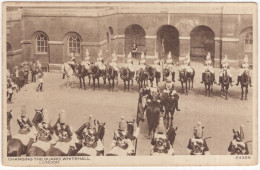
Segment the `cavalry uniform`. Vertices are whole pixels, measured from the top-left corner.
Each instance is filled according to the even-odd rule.
[[[236,84],[238,87],[239,83],[240,81],[241,83],[241,77],[243,73],[244,75],[244,72],[248,72],[249,79],[249,83],[252,88],[251,80],[250,71],[249,69],[248,58],[247,54],[246,56],[245,54],[244,62],[241,66],[241,67],[237,80],[237,84]]]
[[[110,63],[109,64],[117,73],[119,71],[118,67],[117,60],[115,52],[113,52],[112,57],[112,59]]]
[[[8,103],[12,103],[13,88],[14,84],[9,77],[7,80],[7,101]]]
[[[233,130],[234,135],[233,139],[230,143],[229,148],[228,146],[228,151],[229,151],[231,155],[248,155],[249,153],[248,146],[246,142],[244,142],[244,129],[243,131],[244,126],[242,124],[240,127],[240,131],[237,131]]]
[[[47,114],[47,110],[45,110],[43,120],[42,122],[38,123],[37,127],[38,135],[38,140],[45,142],[48,142],[52,140],[52,136],[54,135],[54,130],[51,126],[50,124],[49,115]]]
[[[99,69],[103,71],[104,71],[106,67],[105,68],[104,61],[102,55],[102,51],[99,52],[99,57],[98,57],[96,62],[95,65],[98,66]]]
[[[171,71],[172,77],[172,81],[176,82],[175,81],[175,75],[173,62],[171,54],[171,52],[169,52],[167,59],[165,63],[164,69],[169,69],[170,73]]]
[[[119,129],[114,132],[113,142],[112,144],[112,148],[117,147],[118,147],[126,151],[127,154],[130,155],[133,153],[134,153],[134,148],[133,144],[131,140],[134,139],[132,135],[131,137],[127,132],[127,123],[122,115],[121,120],[119,123]]]
[[[38,76],[38,85],[36,91],[40,91],[38,90],[42,91],[43,89],[43,79],[44,75],[43,72],[39,72],[37,76]]]
[[[202,81],[200,83],[204,84],[203,83],[205,75],[205,72],[211,72],[209,73],[213,74],[214,83],[216,83],[215,78],[215,72],[212,66],[211,67],[212,62],[211,59],[209,51],[208,54],[207,54],[205,63],[204,70],[202,73]]]
[[[222,62],[222,68],[219,74],[219,83],[220,85],[223,79],[225,71],[229,77],[229,81],[232,87],[232,81],[233,83],[232,79],[232,75],[231,72],[229,68],[229,64],[227,62],[227,55],[225,55],[225,57],[223,61]]]
[[[95,125],[93,118],[92,114],[91,116],[90,114],[89,120],[80,127],[76,132],[76,133],[80,139],[83,139],[83,136],[82,135],[84,130],[86,130],[90,132],[91,131],[95,132],[94,133],[95,135],[97,131]]]
[[[154,63],[153,67],[155,68],[157,74],[158,72],[160,74],[162,70],[162,67],[160,65],[160,60],[158,58],[158,54],[156,51],[156,54],[155,59],[153,65]]]
[[[29,72],[30,69],[27,62],[26,61],[22,63],[24,75],[24,83],[27,84],[28,84],[28,80]]]
[[[88,56],[84,58],[86,59],[83,61],[82,61],[81,65],[85,67],[86,70],[89,70],[91,65],[90,61],[90,57]]]
[[[137,49],[138,49],[136,44],[134,43],[131,48],[132,48],[131,51],[133,57],[136,58]]]
[[[132,55],[133,54],[129,53],[127,59],[125,66],[126,67],[131,71],[129,72],[134,72],[135,70],[134,66],[133,65]]]
[[[189,142],[187,147],[190,151],[189,154],[192,155],[204,155],[209,154],[209,149],[205,140],[204,138],[203,140],[203,128],[200,122],[198,122],[196,127],[194,127],[194,137],[190,139],[189,138]]]

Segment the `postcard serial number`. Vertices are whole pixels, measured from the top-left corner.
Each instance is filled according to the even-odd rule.
[[[235,159],[251,159],[251,156],[236,156]]]

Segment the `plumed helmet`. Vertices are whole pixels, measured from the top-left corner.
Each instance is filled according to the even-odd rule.
[[[127,129],[127,124],[125,120],[123,118],[123,121],[121,117],[121,121],[119,123],[119,130],[122,131],[126,131]]]
[[[211,56],[210,52],[208,52],[206,58],[206,60],[211,60]]]
[[[204,128],[201,123],[202,122],[198,122],[196,126],[194,128],[194,136],[197,138],[202,138],[203,136],[203,128]]]
[[[168,58],[166,62],[166,64],[172,64],[173,62],[174,61],[170,58],[171,59]]]
[[[87,49],[86,48],[85,56],[90,56],[89,50]]]
[[[169,51],[167,59],[170,60],[168,59],[172,59],[171,51],[170,53]]]
[[[59,115],[59,119],[60,123],[66,123],[66,117],[65,110],[61,110]]]

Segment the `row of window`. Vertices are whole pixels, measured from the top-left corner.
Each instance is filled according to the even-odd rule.
[[[71,53],[78,53],[79,55],[80,51],[81,40],[80,38],[77,34],[70,34],[70,36],[68,38],[68,52]],[[47,52],[48,50],[48,41],[47,36],[43,33],[37,33],[35,39],[36,37],[36,50],[38,53]],[[253,34],[254,33],[250,32],[247,34],[246,35],[244,43],[247,46],[251,46],[253,43]]]

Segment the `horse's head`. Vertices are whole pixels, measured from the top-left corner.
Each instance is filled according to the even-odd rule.
[[[151,79],[155,77],[156,72],[155,68],[154,68],[151,66],[147,66],[146,68],[147,70],[149,79]]]
[[[205,83],[210,83],[212,80],[213,82],[212,77],[212,73],[210,71],[206,71],[205,74]]]
[[[186,80],[187,76],[187,72],[186,69],[181,69],[183,70],[180,70],[179,74],[180,72],[180,80],[182,81]]]
[[[43,113],[43,109],[37,110],[36,108],[35,111],[35,115],[32,121],[32,122],[36,127],[37,125],[37,124],[42,122],[44,117]]]
[[[132,120],[134,121],[127,121],[127,130],[128,134],[133,135],[134,133],[134,129],[135,119]]]
[[[171,126],[168,131],[167,134],[167,136],[169,140],[171,145],[173,145],[175,140],[175,138],[177,134],[176,131],[177,133],[178,127],[174,128],[172,127],[174,126]]]
[[[233,139],[238,140],[236,141],[241,141],[240,134],[240,132],[239,131],[235,131],[233,128],[233,132],[234,136],[233,134]]]
[[[99,139],[102,140],[105,134],[105,126],[106,122],[102,123],[98,121],[97,120],[98,128],[98,133],[97,131]]]
[[[129,72],[128,68],[124,67],[123,66],[120,70],[120,76],[123,80],[126,79],[127,79],[127,77],[129,73]]]
[[[242,77],[242,79],[241,83],[244,83],[242,84],[247,85],[249,82],[249,71],[245,70],[247,71],[244,71],[241,77]]]

